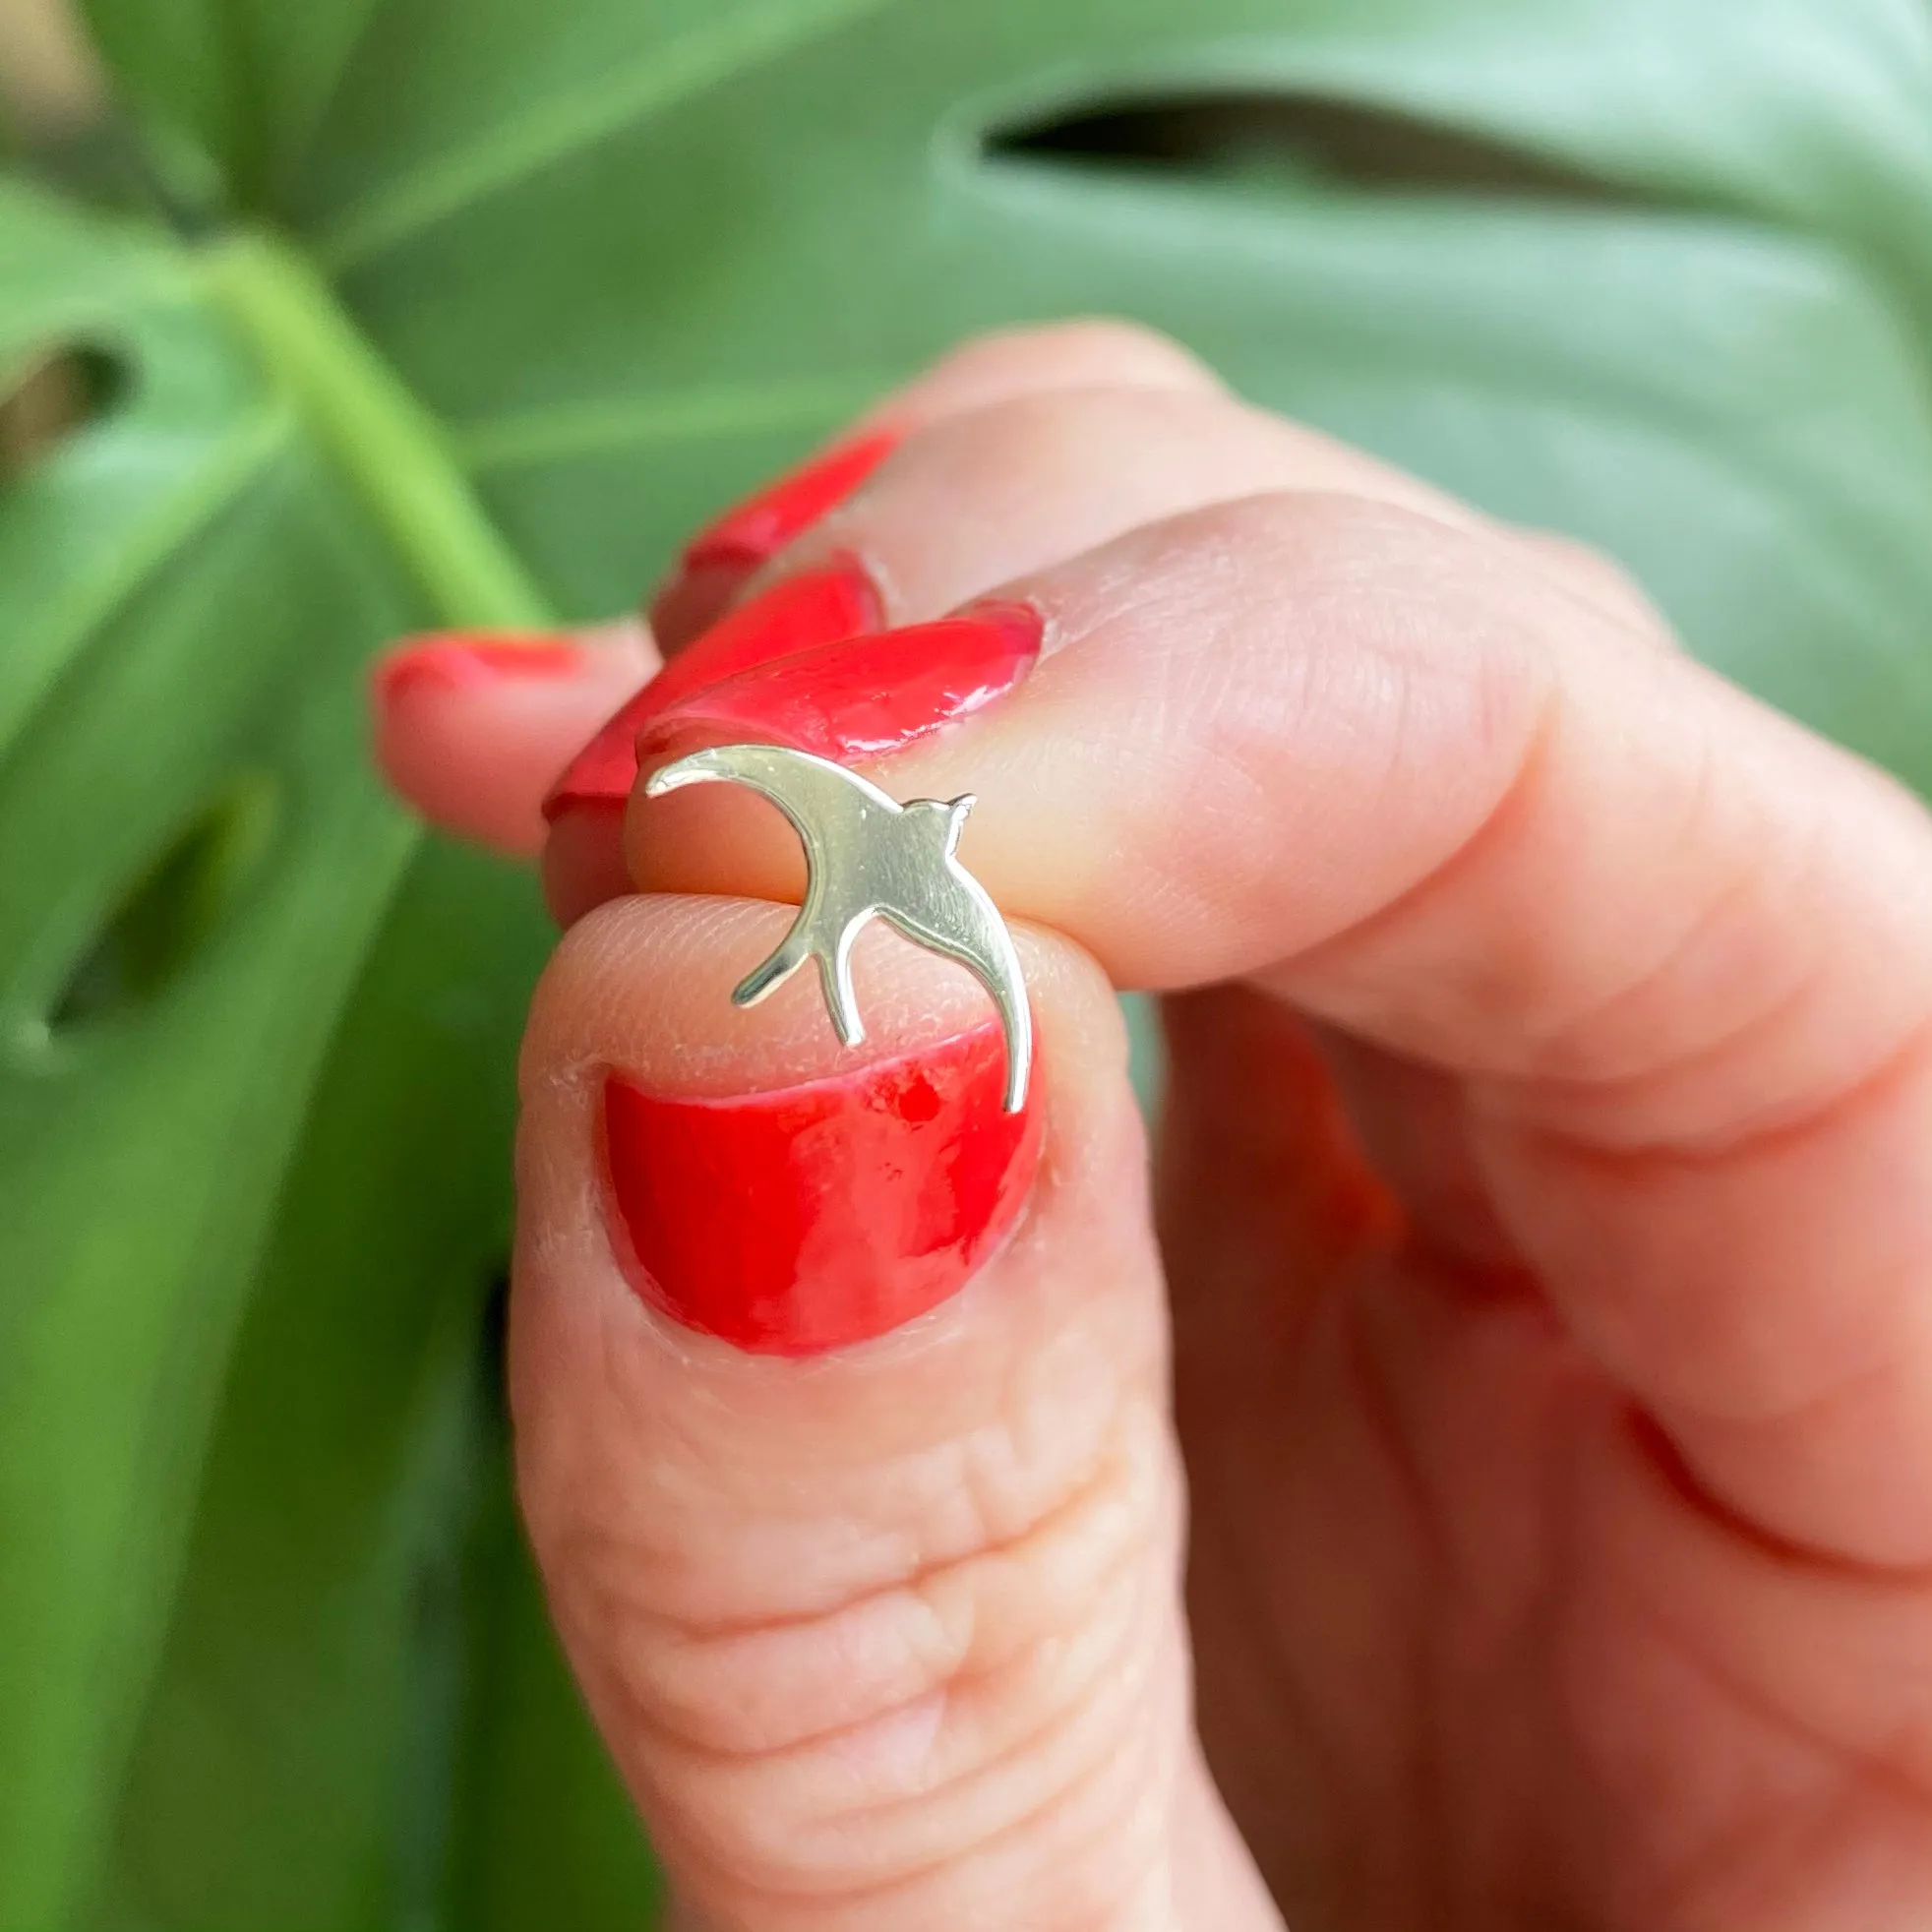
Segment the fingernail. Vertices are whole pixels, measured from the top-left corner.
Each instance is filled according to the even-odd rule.
[[[536,633],[424,633],[392,648],[374,667],[370,680],[377,704],[386,708],[403,694],[427,688],[448,690],[483,687],[514,681],[561,678],[574,674],[585,661],[582,647],[568,637]]]
[[[625,857],[623,833],[624,806],[618,802],[587,802],[574,805],[551,820],[540,863],[540,876],[546,907],[559,928],[567,931],[586,914],[634,889]]]
[[[694,537],[682,556],[687,568],[722,564],[755,569],[846,498],[877,466],[898,440],[892,432],[876,431],[836,445],[732,508]]]
[[[603,1093],[603,1147],[613,1246],[636,1293],[673,1320],[757,1354],[803,1357],[883,1335],[941,1302],[964,1287],[1012,1224],[1037,1167],[1041,1116],[1037,1097],[1017,1116],[1002,1111],[1005,1043],[998,1027],[988,1024],[945,1044],[810,1084],[727,1099],[666,1098],[612,1073]]]
[[[822,568],[784,579],[730,613],[668,664],[603,726],[566,767],[544,804],[545,816],[553,822],[570,810],[588,804],[622,804],[629,796],[639,769],[636,748],[639,732],[649,720],[693,692],[771,660],[809,650],[876,627],[882,620],[882,605],[871,577],[855,559],[841,558]]]
[[[647,755],[696,731],[782,744],[841,762],[883,755],[985,707],[1020,683],[1040,653],[1043,626],[1038,613],[1022,604],[986,604],[937,622],[862,635],[780,658],[705,685],[655,711],[638,729],[638,750]]]
[[[840,443],[726,512],[693,539],[682,555],[680,571],[653,600],[650,616],[659,643],[669,650],[711,625],[747,576],[845,499],[875,468],[899,440],[894,432],[876,431]]]

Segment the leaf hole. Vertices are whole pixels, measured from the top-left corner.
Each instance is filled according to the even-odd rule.
[[[269,847],[275,815],[276,789],[268,777],[255,773],[237,781],[180,830],[131,886],[82,954],[50,1007],[47,1024],[54,1033],[70,1033],[155,997],[180,975],[234,906]]]
[[[30,361],[0,393],[0,483],[15,480],[44,460],[55,449],[119,406],[131,386],[130,372],[124,360],[94,346],[61,347]]]
[[[1071,105],[994,129],[984,138],[983,151],[993,159],[1180,175],[1238,184],[1277,182],[1388,194],[1406,192],[1605,203],[1633,200],[1618,187],[1506,144],[1370,104],[1313,93],[1215,91],[1123,96]]]

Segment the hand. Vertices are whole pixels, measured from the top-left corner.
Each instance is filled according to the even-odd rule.
[[[511,1369],[522,1501],[562,1636],[689,1914],[706,1932],[961,1932],[968,1927],[1428,1932],[1907,1932],[1932,1916],[1932,826],[1903,790],[1695,666],[1609,565],[1497,524],[1228,395],[1175,348],[1095,324],[987,339],[886,401],[834,459],[704,540],[657,609],[671,670],[557,794],[545,869],[570,928],[538,996],[527,1041]],[[1041,1079],[1021,1124],[997,1113],[998,1035],[973,983],[889,936],[861,948],[866,1047],[840,1050],[809,974],[750,1013],[726,996],[784,931],[799,847],[769,807],[719,788],[625,806],[633,764],[719,732],[828,745],[900,799],[979,794],[961,854],[1016,926],[1038,1024]],[[451,640],[414,647],[384,674],[383,748],[393,780],[450,827],[534,849],[549,779],[649,666],[640,628],[494,670]],[[1113,986],[1161,992],[1171,1059],[1151,1193]],[[851,641],[854,629],[920,626],[989,595],[964,626]]]

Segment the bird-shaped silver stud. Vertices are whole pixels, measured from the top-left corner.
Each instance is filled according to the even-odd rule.
[[[899,802],[845,767],[808,753],[773,745],[747,743],[701,750],[656,770],[644,788],[650,798],[705,781],[745,785],[775,805],[798,831],[808,866],[807,886],[799,913],[780,945],[733,991],[735,1005],[755,1005],[810,960],[815,960],[825,1000],[838,1036],[849,1047],[865,1038],[853,984],[850,958],[859,932],[875,916],[921,945],[965,965],[990,992],[1000,1019],[1006,1048],[1005,1112],[1020,1112],[1028,1090],[1032,1050],[1030,1015],[1017,953],[1004,922],[985,890],[957,860],[956,847],[975,797]]]

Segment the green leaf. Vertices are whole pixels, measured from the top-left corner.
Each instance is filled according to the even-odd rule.
[[[375,644],[430,616],[523,621],[540,606],[383,371],[313,293],[283,318],[291,272],[259,242],[194,254],[10,191],[0,209],[10,259],[30,266],[0,310],[0,348],[17,368],[80,344],[117,368],[119,401],[12,479],[0,508],[0,1924],[387,1923],[401,1900],[442,1890],[420,1847],[451,1804],[453,1713],[414,1710],[440,1645],[458,1673],[455,1611],[441,1639],[420,1613],[439,1565],[454,1581],[464,1519],[501,1473],[501,1455],[464,1456],[484,1286],[504,1250],[510,1056],[545,933],[529,879],[449,855],[416,860],[418,838],[368,770],[358,667]]]
[[[989,0],[972,11],[860,0],[573,6],[567,20],[517,4],[392,0],[372,19],[278,211],[310,233],[365,327],[451,428],[499,522],[571,609],[616,606],[678,537],[691,496],[723,496],[968,328],[1096,309],[1135,315],[1180,334],[1258,398],[1362,442],[1500,512],[1600,542],[1634,568],[1712,661],[1865,751],[1932,781],[1931,693],[1914,616],[1926,589],[1932,462],[1925,342],[1932,301],[1932,17],[1902,0],[1227,0],[1180,10],[1162,0]],[[1273,110],[1274,152],[1299,166],[1237,169],[1213,151],[1155,166],[999,144],[1003,132],[1103,109],[1232,98]],[[1419,128],[1514,162],[1525,182],[1462,193],[1453,174],[1327,168],[1309,103],[1347,106],[1393,152]]]
[[[179,202],[203,214],[263,207],[276,179],[290,169],[379,0],[323,0],[295,7],[224,4],[224,0],[172,0],[158,7],[146,0],[100,0],[88,8],[101,50],[116,68],[126,101],[141,123],[160,184]]]
[[[460,1741],[462,1764],[456,1797],[457,1835],[450,1846],[442,1923],[471,1932],[528,1932],[529,1927],[568,1926],[574,1932],[629,1932],[654,1921],[659,1884],[617,1773],[598,1743],[551,1629],[540,1587],[508,1496],[500,1491],[480,1515],[470,1551],[468,1702]]]
[[[430,1920],[453,1817],[454,1724],[468,1663],[461,1574],[472,1518],[502,1514],[502,1462],[479,1340],[510,1235],[499,1165],[511,1122],[504,1071],[544,941],[530,884],[474,856],[434,850],[416,858],[341,1013],[326,1067],[307,1092],[304,1134],[230,1358],[228,1398],[206,1457],[185,1576],[123,1798],[108,1923],[233,1928],[368,1925]]]
[[[1601,543],[1641,575],[1706,658],[1932,789],[1932,662],[1918,618],[1932,592],[1932,14],[1917,0],[88,0],[156,183],[192,241],[0,188],[0,389],[66,355],[102,410],[0,487],[0,1924],[174,1928],[643,1923],[654,1890],[633,1827],[550,1643],[510,1518],[488,1358],[516,1014],[546,938],[526,880],[420,843],[364,768],[360,666],[385,635],[422,622],[520,625],[627,605],[690,524],[963,332],[1007,321],[1106,309],[1174,330],[1256,397],[1365,444],[1493,510]]]

